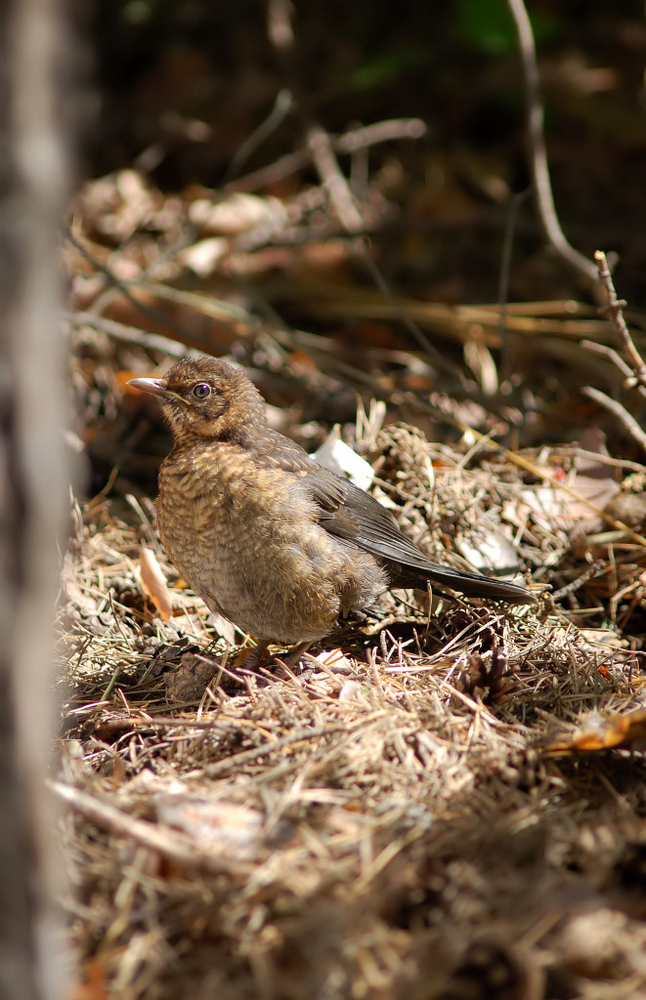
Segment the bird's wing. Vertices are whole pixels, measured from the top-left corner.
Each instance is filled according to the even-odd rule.
[[[393,583],[408,578],[402,586],[410,586],[409,578],[427,579],[467,594],[501,599],[519,603],[535,603],[535,597],[518,585],[441,565],[430,560],[401,532],[394,516],[370,494],[312,460],[301,447],[291,441],[287,447],[282,439],[280,448],[271,451],[270,465],[287,470],[300,478],[307,493],[317,506],[319,523],[331,534],[357,545],[391,566]]]
[[[432,565],[414,544],[402,535],[395,519],[372,495],[354,485],[349,481],[317,463],[297,444],[270,430],[267,441],[254,459],[266,467],[285,470],[299,480],[307,494],[316,504],[320,524],[333,535],[352,542],[377,556],[423,570]]]
[[[313,463],[313,468],[308,475],[306,481],[309,493],[320,508],[319,521],[332,535],[351,541],[377,556],[424,571],[433,565],[414,544],[402,534],[393,515],[370,494],[331,472]]]

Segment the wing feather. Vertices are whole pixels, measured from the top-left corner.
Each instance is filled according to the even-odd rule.
[[[312,460],[300,446],[292,441],[287,449],[282,438],[281,447],[267,457],[267,464],[286,469],[302,477],[306,490],[319,509],[318,522],[331,534],[355,544],[384,562],[390,570],[393,583],[407,579],[399,585],[411,586],[410,577],[430,580],[472,596],[487,596],[519,603],[534,603],[536,599],[524,587],[478,574],[440,565],[428,559],[400,530],[395,517],[370,494]]]

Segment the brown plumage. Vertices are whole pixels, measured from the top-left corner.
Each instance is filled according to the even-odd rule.
[[[177,569],[210,608],[261,639],[289,643],[312,642],[331,632],[339,616],[367,607],[389,586],[425,585],[426,579],[469,595],[533,604],[535,598],[520,586],[434,564],[401,533],[393,516],[366,492],[314,462],[300,446],[268,427],[263,399],[245,374],[221,360],[201,358],[177,362],[163,379],[136,378],[129,383],[141,390],[158,396],[175,441],[159,472],[158,524],[163,544]]]

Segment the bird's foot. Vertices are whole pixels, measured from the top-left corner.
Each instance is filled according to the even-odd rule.
[[[240,663],[236,664],[236,669],[257,670],[260,665],[263,658],[268,651],[269,642],[262,640],[256,645]]]

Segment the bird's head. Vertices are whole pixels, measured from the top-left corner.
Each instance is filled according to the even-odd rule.
[[[204,357],[179,361],[172,366],[163,378],[133,378],[127,383],[142,391],[158,397],[164,414],[170,425],[176,445],[194,439],[243,441],[251,429],[258,430],[266,425],[265,405],[260,394],[244,373],[222,360]]]

